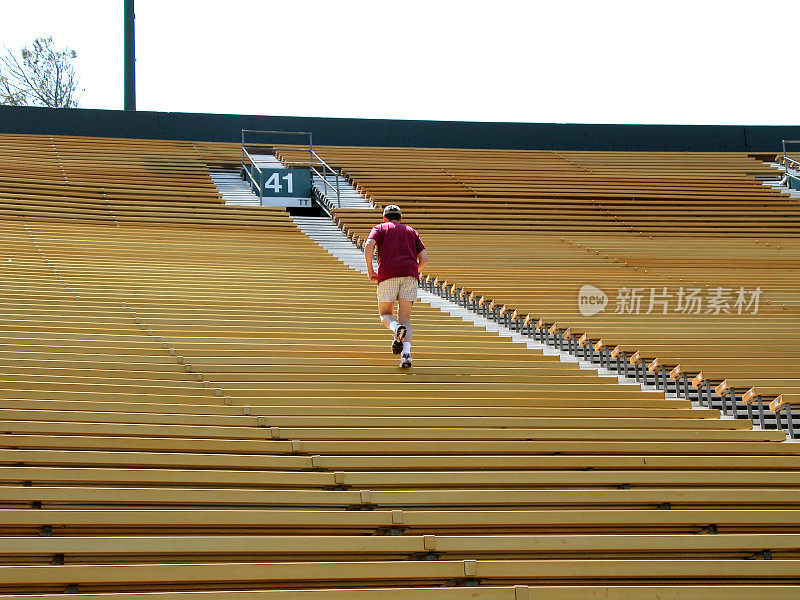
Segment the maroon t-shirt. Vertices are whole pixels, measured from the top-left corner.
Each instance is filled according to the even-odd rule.
[[[412,276],[419,280],[419,273],[417,257],[425,248],[417,232],[413,228],[397,222],[384,222],[373,227],[367,239],[375,240],[378,251],[378,283],[390,278]]]

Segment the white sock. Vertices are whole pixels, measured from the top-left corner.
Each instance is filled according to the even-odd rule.
[[[403,354],[410,354],[411,343],[409,342],[403,342]]]
[[[396,334],[397,327],[399,326],[399,322],[395,320],[392,320],[390,323],[390,328],[393,333]]]

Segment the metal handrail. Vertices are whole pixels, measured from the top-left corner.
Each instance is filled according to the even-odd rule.
[[[337,208],[341,208],[341,194],[339,182],[339,173],[329,165],[313,150],[310,151],[312,159],[311,169],[321,178],[325,185],[331,188],[332,192],[335,191],[337,200]],[[322,175],[314,168],[313,159],[316,158],[322,166],[323,170]],[[335,186],[328,181],[326,177],[328,170],[335,178]]]
[[[316,152],[312,150],[312,156],[318,160],[322,165],[332,171],[334,171],[334,169],[327,164]]]
[[[314,166],[311,166],[311,170],[318,176],[322,179],[324,184],[329,187],[334,191],[335,189],[333,185],[325,179],[325,177],[322,172],[321,174]]]
[[[314,166],[311,166],[310,168],[312,172],[322,179],[323,183],[327,186],[332,188],[332,191],[336,191],[332,184],[325,179],[324,175],[317,170]]]
[[[335,192],[337,196],[337,208],[341,208],[341,202],[340,193],[338,185],[338,174],[334,173],[337,179],[336,181],[337,185],[335,186],[329,182],[324,174],[319,172],[313,165],[311,168],[312,172],[316,174],[322,181],[324,185],[331,188],[331,193]]]
[[[247,169],[244,169],[244,172],[250,180],[253,186],[257,188],[259,191],[259,202],[261,205],[262,195],[261,188],[257,181],[255,179],[250,173]]]
[[[259,175],[263,177],[263,172],[243,145],[242,150],[243,154],[242,165],[244,173],[249,177],[253,185],[258,189],[259,195],[259,203],[261,206],[263,199],[263,191],[261,186],[255,179],[248,169],[245,166],[244,158],[246,157],[254,168],[258,171]]]
[[[312,172],[316,174],[322,181],[325,186],[331,188],[331,193],[335,193],[337,200],[336,202],[337,208],[341,208],[341,201],[340,192],[338,184],[338,174],[333,173],[336,178],[336,187],[327,180],[325,169],[321,174],[313,165],[311,168]]]
[[[260,174],[264,173],[247,150],[243,148],[243,156],[246,156],[252,165],[258,170]]]
[[[784,162],[784,167],[786,162],[790,163],[798,168],[800,168],[800,160],[797,160],[790,157],[785,157],[783,158]]]
[[[793,181],[799,179],[796,171],[800,171],[800,161],[787,156],[782,156],[782,164],[785,170],[782,178],[779,183],[792,189]],[[790,171],[791,168],[795,171]]]
[[[313,132],[301,131],[289,131],[267,130],[256,130],[242,129],[242,139],[244,143],[244,133],[258,133],[275,134],[298,135],[311,136]]]
[[[324,185],[331,189],[331,193],[336,192],[336,206],[341,209],[341,191],[339,181],[340,174],[320,157],[313,149],[313,137],[312,132],[294,131],[258,130],[241,129],[242,151],[242,168],[259,190],[259,200],[263,202],[263,191],[253,176],[245,166],[247,159],[262,176],[263,172],[258,166],[246,148],[246,134],[295,135],[308,136],[309,156],[309,169],[321,179]],[[335,177],[335,185],[328,180],[328,172]],[[260,144],[253,142],[250,146],[271,146],[271,144]],[[316,167],[321,167],[321,173]]]
[[[312,132],[294,131],[263,130],[262,130],[257,130],[241,129],[242,148],[244,149],[245,143],[245,133],[266,134],[293,135],[308,136],[308,141],[310,156],[310,161],[314,159],[312,158],[313,152],[313,136]]]
[[[787,153],[786,148],[787,144],[800,144],[800,140],[782,140],[782,156],[780,162],[784,167],[787,167],[787,162],[791,163],[800,167],[800,161],[787,156],[786,153]]]

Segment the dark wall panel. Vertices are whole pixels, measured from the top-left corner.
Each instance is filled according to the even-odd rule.
[[[312,131],[315,143],[335,145],[580,150],[724,151],[779,152],[782,139],[800,139],[800,126],[720,126],[497,123],[328,118],[116,111],[87,109],[57,109],[0,106],[0,133],[18,133],[238,142],[241,129],[292,130]],[[279,141],[296,141],[295,137]]]

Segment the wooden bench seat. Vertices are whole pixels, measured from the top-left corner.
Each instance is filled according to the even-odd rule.
[[[800,407],[800,393],[790,394],[782,394],[776,397],[769,405],[770,409],[774,412],[778,412],[785,409],[786,406],[796,407]]]
[[[553,440],[596,440],[727,441],[736,440],[773,441],[781,439],[779,432],[751,431],[752,423],[747,420],[718,421],[709,419],[712,423],[704,428],[675,427],[666,429],[653,425],[649,427],[629,428],[593,425],[577,419],[573,424],[554,427],[542,422],[541,427],[443,427],[418,425],[414,427],[338,427],[333,429],[326,427],[229,427],[127,424],[55,423],[24,421],[9,421],[2,423],[5,432],[17,434],[118,435],[136,437],[157,437],[161,435],[179,438],[237,439],[241,440],[264,439],[331,440],[343,439],[360,440],[424,440],[432,437],[441,440],[528,440],[536,441]]]
[[[496,532],[505,529],[520,533],[574,533],[582,530],[594,533],[643,533],[669,532],[698,533],[716,524],[719,534],[757,532],[800,533],[800,511],[779,511],[767,509],[681,510],[456,510],[372,510],[364,511],[239,509],[140,510],[127,508],[114,510],[46,510],[5,510],[1,531],[5,535],[38,535],[43,527],[49,527],[59,535],[96,535],[101,532],[117,535],[133,535],[137,532],[184,532],[216,530],[218,535],[244,531],[254,534],[275,535],[325,531],[327,535],[351,532],[370,532],[395,528],[408,535],[425,534]]]
[[[718,487],[643,487],[619,489],[573,488],[545,489],[522,489],[464,488],[446,489],[420,488],[404,490],[319,490],[303,488],[279,489],[223,488],[135,486],[122,487],[62,484],[57,486],[38,485],[34,487],[0,486],[0,505],[5,509],[27,509],[35,505],[38,509],[143,509],[206,508],[243,509],[253,507],[283,509],[290,507],[306,509],[418,509],[423,506],[432,509],[536,509],[559,510],[564,509],[666,510],[711,509],[726,510],[734,508],[746,510],[762,502],[767,493],[774,510],[798,509],[798,494],[795,488],[766,488],[755,489]]]
[[[353,427],[385,428],[422,426],[440,428],[448,427],[467,428],[474,427],[501,428],[574,428],[579,424],[589,428],[630,429],[653,428],[654,420],[647,418],[634,418],[629,416],[611,417],[574,416],[569,410],[562,410],[560,415],[527,417],[523,416],[497,416],[463,415],[421,416],[417,415],[399,416],[277,415],[226,416],[170,415],[139,413],[116,413],[79,411],[9,410],[0,408],[0,419],[11,424],[26,421],[36,422],[129,424],[178,426],[239,427],[326,427],[330,428]],[[747,429],[750,425],[745,421],[721,421],[717,418],[698,418],[693,414],[659,420],[659,426],[666,429]]]
[[[518,559],[589,558],[610,558],[638,556],[652,558],[748,558],[766,550],[778,561],[784,553],[789,559],[800,550],[800,538],[795,534],[771,534],[764,536],[749,534],[723,535],[641,535],[632,540],[622,535],[518,536],[431,535],[421,536],[187,536],[127,536],[123,538],[83,537],[0,537],[0,553],[4,558],[3,565],[48,564],[54,554],[64,555],[64,564],[158,562],[164,555],[176,562],[215,562],[273,560],[289,553],[295,556],[297,561],[322,559],[348,561],[390,557],[395,560],[417,555],[434,555],[440,560],[451,560],[465,555],[486,559],[497,553]]]
[[[127,590],[170,589],[165,586],[154,586],[149,582],[160,581],[181,586],[185,590],[200,583],[217,587],[234,582],[251,589],[270,583],[288,582],[297,584],[303,582],[347,583],[384,581],[444,584],[448,581],[479,579],[486,583],[494,581],[540,582],[565,581],[591,583],[645,579],[660,583],[679,583],[690,577],[693,581],[713,583],[721,578],[746,583],[757,581],[795,583],[800,573],[800,561],[789,559],[777,561],[709,560],[655,560],[645,561],[629,559],[573,561],[543,560],[395,561],[385,561],[378,566],[371,562],[231,563],[218,564],[208,563],[177,565],[65,565],[56,569],[46,566],[0,566],[1,579],[0,590],[19,591],[62,589],[71,584],[87,591],[112,591],[123,585]]]
[[[205,600],[307,600],[391,600],[399,595],[410,600],[533,600],[540,597],[549,600],[577,600],[585,596],[589,588],[582,586],[510,585],[506,586],[482,585],[478,587],[438,587],[346,588],[332,588],[321,590],[288,590],[206,591],[199,594],[195,592],[161,592],[94,594],[73,593],[75,600],[194,600],[198,598]],[[593,585],[590,590],[608,600],[648,600],[656,590],[664,600],[727,600],[732,590],[730,585],[704,585],[649,585],[645,587],[622,585],[603,586]],[[797,596],[800,586],[790,585],[735,585],[735,591],[753,599],[792,600]],[[2,600],[61,600],[60,594],[4,595]]]
[[[733,389],[739,389],[746,390],[753,386],[757,386],[761,384],[770,385],[788,390],[795,388],[800,389],[800,378],[794,379],[790,379],[778,377],[773,377],[766,379],[759,379],[752,376],[750,377],[728,377],[719,382],[715,389],[718,395],[726,393]],[[712,382],[715,381],[713,372],[703,371],[699,376]]]
[[[512,470],[512,464],[491,472],[474,470],[366,471],[303,472],[298,470],[311,467],[303,457],[257,457],[249,461],[240,458],[231,460],[238,469],[230,468],[214,455],[192,455],[190,464],[178,456],[167,456],[159,461],[139,453],[127,458],[123,456],[115,459],[121,466],[114,466],[92,457],[103,458],[99,453],[74,453],[75,462],[52,460],[53,452],[41,451],[42,459],[37,461],[35,451],[24,451],[28,466],[0,467],[0,481],[30,481],[39,484],[80,484],[145,487],[175,486],[184,487],[243,488],[265,486],[276,489],[349,487],[368,489],[401,487],[432,488],[522,489],[527,488],[581,488],[630,486],[635,487],[681,487],[692,486],[745,487],[752,484],[770,487],[798,487],[799,475],[794,471],[762,472],[758,470],[737,472],[699,471],[663,471],[653,472],[599,471],[587,472],[563,471]],[[164,465],[169,457],[175,461],[174,471]],[[262,470],[256,471],[259,458],[264,462]],[[80,467],[77,459],[82,459],[87,468]],[[356,460],[342,462],[344,468]],[[13,451],[2,451],[7,457]],[[17,453],[18,459],[23,457],[22,451]]]
[[[183,419],[184,415],[199,415],[207,419],[214,415],[235,416],[244,415],[265,416],[269,415],[278,416],[344,415],[359,416],[410,416],[421,418],[432,416],[473,416],[490,412],[495,416],[550,417],[567,415],[574,418],[590,417],[667,418],[719,418],[719,410],[692,408],[689,403],[674,402],[670,405],[633,408],[625,406],[582,407],[550,406],[524,406],[488,405],[473,407],[459,405],[443,406],[364,406],[340,404],[319,404],[315,405],[275,404],[248,406],[219,406],[176,404],[155,404],[119,402],[98,402],[75,400],[38,400],[0,399],[0,411],[8,410],[87,411],[120,415],[131,413],[150,415],[165,415],[173,419]]]

